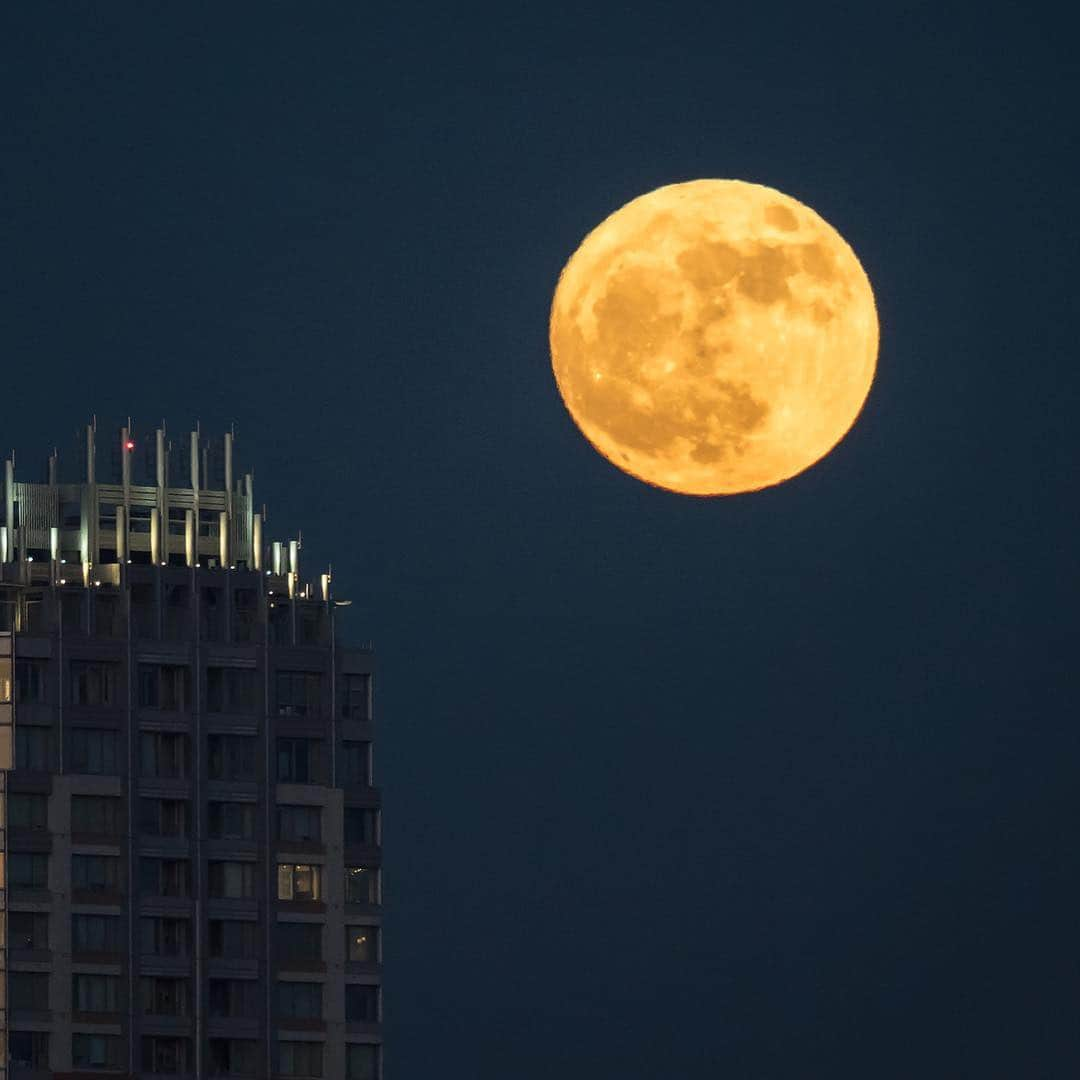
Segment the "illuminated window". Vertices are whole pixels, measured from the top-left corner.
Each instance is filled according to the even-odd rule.
[[[345,899],[347,903],[372,905],[380,903],[379,890],[379,872],[376,868],[355,866],[345,868]]]
[[[351,925],[346,928],[346,940],[347,958],[348,962],[372,964],[378,962],[378,927],[363,925]]]
[[[278,900],[316,901],[322,899],[321,882],[321,867],[317,865],[301,864],[278,864]]]

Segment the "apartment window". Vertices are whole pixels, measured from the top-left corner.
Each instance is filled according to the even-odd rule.
[[[188,955],[190,935],[189,919],[162,917],[144,917],[139,920],[142,950],[143,955],[167,956],[174,957]]]
[[[70,667],[70,682],[71,704],[75,706],[112,706],[117,704],[117,663],[72,660]]]
[[[19,793],[9,793],[8,798],[8,826],[13,830],[45,830],[47,826],[47,796],[43,794]]]
[[[157,1036],[143,1036],[141,1042],[141,1068],[144,1073],[169,1075],[188,1072],[189,1068],[189,1040],[185,1038],[155,1035]]]
[[[191,869],[189,860],[142,857],[139,862],[140,890],[144,895],[181,898],[191,896]]]
[[[71,772],[98,775],[113,775],[117,773],[117,731],[109,729],[71,728],[69,741],[70,747],[68,766]]]
[[[370,742],[344,741],[342,745],[342,757],[343,781],[347,784],[353,784],[367,786],[371,785],[371,746]]]
[[[377,868],[357,866],[350,866],[345,868],[345,897],[346,903],[373,905],[380,903],[379,890],[379,872]]]
[[[371,676],[367,674],[350,674],[342,676],[341,689],[341,718],[357,721],[369,720],[371,716]]]
[[[208,829],[210,837],[216,839],[244,839],[249,840],[254,838],[255,808],[253,803],[225,802],[216,801],[208,803]]]
[[[60,601],[62,626],[65,634],[77,635],[83,632],[83,617],[85,609],[84,596],[80,590],[79,592],[68,592],[61,595]]]
[[[9,1065],[14,1069],[38,1070],[45,1071],[49,1069],[49,1032],[31,1032],[9,1031],[7,1036]]]
[[[46,683],[47,661],[40,659],[17,659],[14,663],[14,697],[17,704],[45,703],[46,698]],[[0,679],[0,700],[5,700],[3,694],[2,679]]]
[[[373,845],[378,844],[377,827],[377,811],[369,808],[346,807],[344,811],[344,839],[346,844]]]
[[[123,637],[124,633],[121,599],[117,592],[100,589],[95,591],[94,598],[95,631],[98,636],[113,638]]]
[[[348,962],[372,964],[378,963],[378,927],[365,925],[352,925],[346,927],[346,954]]]
[[[258,599],[256,591],[252,589],[240,588],[234,590],[233,597],[234,606],[233,635],[235,643],[247,643],[254,639],[257,620],[257,611]]]
[[[278,900],[317,901],[322,899],[321,880],[321,867],[317,865],[301,864],[278,864]]]
[[[140,990],[143,1013],[147,1015],[182,1017],[188,1015],[190,995],[188,980],[176,978],[158,977],[143,977],[140,981]]]
[[[324,609],[322,604],[307,603],[297,605],[299,637],[299,644],[308,645],[317,645],[324,642],[325,638],[324,630],[325,628]]]
[[[242,899],[255,897],[255,864],[250,862],[230,861],[211,861],[208,865],[208,889],[210,898],[229,899]]]
[[[209,924],[209,947],[211,957],[223,959],[249,959],[257,956],[258,944],[257,926],[254,922],[229,919],[210,919]]]
[[[48,855],[43,853],[31,853],[15,852],[8,854],[8,885],[12,887],[35,888],[43,889],[48,887]]]
[[[278,645],[288,645],[292,642],[290,609],[287,604],[277,603],[270,601],[267,612],[268,628],[268,636],[271,644]]]
[[[279,1073],[284,1076],[309,1077],[323,1077],[323,1046],[322,1042],[290,1041],[281,1040],[279,1044]]]
[[[9,999],[10,1008],[15,1011],[49,1011],[49,998],[48,991],[49,977],[48,973],[9,972]]]
[[[74,795],[71,798],[71,813],[72,831],[76,833],[115,836],[124,831],[124,823],[121,811],[121,800],[115,797]]]
[[[370,985],[346,984],[345,991],[346,1022],[378,1023],[378,1005],[379,987]]]
[[[377,1068],[377,1062],[378,1046],[370,1044],[354,1044],[346,1044],[346,1080],[376,1080],[378,1075]]]
[[[77,1069],[118,1069],[124,1066],[123,1043],[121,1036],[78,1033],[72,1036],[72,1064]]]
[[[205,587],[202,591],[201,616],[202,626],[201,635],[205,641],[219,641],[223,640],[224,614],[223,591],[216,587]]]
[[[207,738],[208,758],[208,775],[210,779],[221,780],[255,780],[255,739],[251,736],[216,734],[209,734]]]
[[[74,974],[73,979],[72,1004],[73,1009],[80,1012],[119,1012],[122,1008],[121,980],[118,976],[83,974]]]
[[[140,802],[140,830],[148,835],[159,837],[185,837],[189,834],[190,816],[189,803],[185,800],[142,798]]]
[[[9,944],[12,949],[45,950],[49,949],[48,932],[48,913],[10,911],[8,915],[9,929]]]
[[[103,915],[77,914],[72,916],[72,952],[101,953],[109,953],[126,951],[120,916]]]
[[[321,1019],[323,1014],[323,988],[320,982],[278,982],[278,1009],[281,1016],[294,1019]]]
[[[254,1075],[256,1068],[256,1041],[247,1039],[211,1038],[209,1042],[210,1071],[212,1075]]]
[[[43,772],[52,771],[54,759],[53,746],[53,734],[51,728],[17,725],[15,732],[15,767],[20,770]]]
[[[282,958],[294,962],[305,962],[322,961],[322,925],[317,923],[279,922],[274,930]]]
[[[291,842],[317,842],[321,840],[321,808],[314,806],[283,805],[278,807],[278,833],[280,841]]]
[[[254,712],[256,708],[256,673],[254,669],[230,667],[210,666],[207,670],[206,708],[208,712],[223,713],[247,713]]]
[[[132,584],[130,592],[132,631],[133,637],[150,639],[157,638],[155,587],[148,583]],[[132,530],[137,532],[134,511],[138,508],[132,507]]]
[[[140,664],[138,670],[140,707],[182,712],[188,710],[191,704],[191,681],[190,668],[185,665],[164,665]]]
[[[73,854],[71,863],[73,888],[81,890],[104,891],[117,891],[121,888],[120,873],[120,861],[118,857],[98,855]]]
[[[166,584],[164,601],[165,637],[172,640],[183,640],[188,636],[190,623],[190,588],[185,584]]]
[[[321,693],[321,676],[314,672],[301,672],[279,671],[276,676],[276,697],[278,714],[289,716],[316,716],[319,712]]]
[[[321,778],[321,744],[319,740],[300,738],[277,738],[278,781],[282,782],[303,783],[319,783]]]
[[[239,1018],[252,1017],[257,1016],[259,993],[263,985],[255,980],[227,979],[209,979],[209,1013],[212,1018]]]
[[[142,732],[139,737],[140,741],[140,757],[141,775],[145,777],[178,779],[185,778],[189,773],[189,740],[186,734],[166,732]]]

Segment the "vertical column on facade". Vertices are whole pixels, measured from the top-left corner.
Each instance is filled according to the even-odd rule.
[[[6,1077],[8,1056],[7,1039],[7,975],[6,958],[7,930],[6,891],[6,828],[7,818],[6,787],[7,771],[13,767],[14,689],[14,637],[10,634],[0,635],[0,685],[8,689],[0,697],[0,796],[4,811],[0,824],[0,871],[0,1080]]]
[[[193,565],[197,565],[199,561],[198,541],[199,537],[199,509],[200,475],[199,446],[200,436],[197,430],[190,433],[190,484],[192,492],[192,502],[194,529],[193,546]]]
[[[128,427],[123,427],[121,431],[121,478],[123,507],[118,507],[117,516],[117,551],[120,562],[125,563],[130,560],[128,539],[130,523],[131,458],[128,449],[128,443],[130,439],[130,432]]]
[[[98,531],[98,513],[96,475],[96,420],[87,426],[86,433],[87,460],[86,465],[86,486],[81,504],[81,522],[80,535],[81,557],[84,564],[97,561],[98,553],[97,535]]]
[[[166,564],[169,559],[169,515],[167,493],[167,455],[164,428],[157,428],[156,433],[156,465],[157,511],[155,517],[160,519],[160,536],[156,560]]]
[[[0,552],[3,562],[8,563],[14,561],[16,542],[14,513],[14,458],[8,458],[4,464],[4,533],[0,541]]]

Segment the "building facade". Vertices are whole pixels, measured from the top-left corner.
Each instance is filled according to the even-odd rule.
[[[109,439],[88,426],[68,476],[54,453],[41,483],[28,483],[5,461],[0,512],[0,832],[3,1080],[61,1077],[316,1077],[381,1080],[380,796],[372,775],[373,650],[339,643],[344,602],[334,599],[329,573],[306,585],[299,574],[300,543],[264,540],[266,512],[255,507],[252,474],[233,477],[233,438],[205,439],[195,431],[173,446],[162,428],[139,438],[128,426]]]

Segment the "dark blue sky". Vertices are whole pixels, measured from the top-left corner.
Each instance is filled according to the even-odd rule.
[[[304,529],[307,567],[332,559],[356,638],[375,638],[380,657],[378,775],[385,792],[387,1080],[1064,1077],[1080,1072],[1076,822],[1080,747],[1076,718],[1077,357],[1075,64],[1068,32],[1042,4],[726,4],[526,8],[455,5],[7,5],[0,20],[3,55],[0,439],[28,466],[88,418],[219,430],[234,420],[276,536]],[[545,326],[557,272],[587,231],[628,199],[663,183],[726,176],[770,184],[813,206],[851,242],[874,284],[883,332],[878,378],[857,427],[824,462],[784,486],[742,498],[691,500],[644,486],[607,465],[572,427],[551,378]]]

